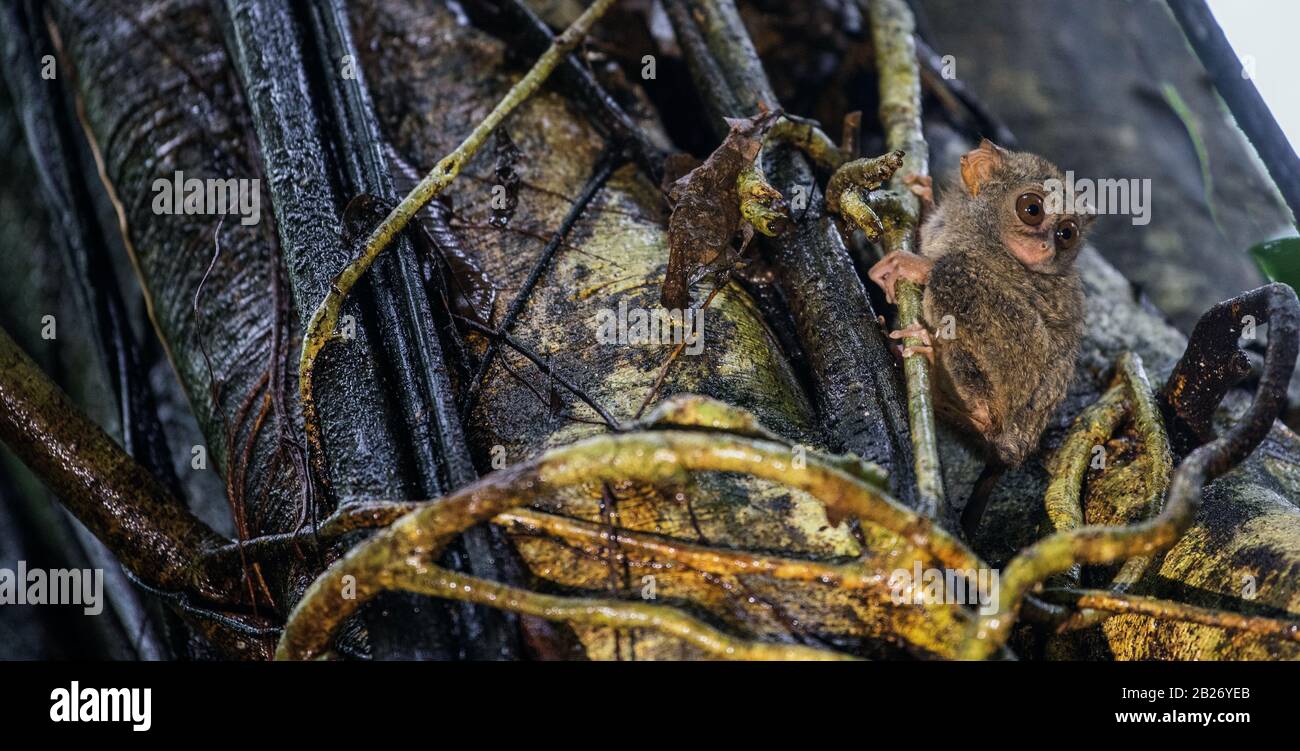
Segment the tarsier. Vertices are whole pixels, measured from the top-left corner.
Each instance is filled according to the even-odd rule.
[[[963,525],[971,535],[986,505],[989,490],[1002,469],[1020,464],[1036,448],[1044,428],[1065,395],[1073,374],[1083,323],[1083,291],[1074,263],[1090,213],[1058,213],[1048,197],[1047,180],[1065,180],[1059,168],[1037,155],[1008,151],[986,140],[962,157],[958,179],[941,193],[942,205],[934,206],[928,177],[915,181],[911,188],[921,199],[925,217],[920,230],[920,254],[892,251],[868,272],[893,303],[895,282],[901,278],[923,285],[923,322],[891,333],[891,338],[919,337],[926,345],[904,350],[904,357],[923,353],[936,365],[933,381],[936,410],[949,421],[982,439],[990,462],[963,514]]]

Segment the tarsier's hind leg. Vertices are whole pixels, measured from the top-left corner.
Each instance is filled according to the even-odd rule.
[[[958,343],[940,347],[940,361],[939,384],[944,402],[952,402],[953,413],[972,430],[987,439],[999,432],[1003,423],[1003,417],[996,409],[992,382],[974,356]]]
[[[938,385],[944,393],[940,402],[947,412],[989,443],[991,454],[963,509],[961,523],[967,539],[971,540],[986,509],[994,486],[1008,467],[1008,463],[1002,460],[997,444],[1003,420],[995,411],[992,384],[973,356],[959,346],[943,350]]]

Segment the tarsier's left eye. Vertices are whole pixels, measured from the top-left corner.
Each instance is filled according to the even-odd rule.
[[[1066,250],[1074,246],[1077,242],[1080,236],[1079,228],[1075,220],[1071,219],[1065,219],[1058,224],[1055,233],[1055,245],[1060,250]]]
[[[1042,223],[1045,213],[1042,197],[1035,193],[1027,192],[1018,197],[1016,203],[1016,212],[1019,219],[1026,225],[1037,226]]]

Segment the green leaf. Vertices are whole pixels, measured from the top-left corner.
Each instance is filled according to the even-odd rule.
[[[1263,274],[1271,281],[1286,283],[1294,289],[1300,290],[1300,237],[1286,237],[1260,243],[1250,248],[1249,253]]]
[[[1191,141],[1197,157],[1202,176],[1203,198],[1212,220],[1223,237],[1228,237],[1219,221],[1213,196],[1214,192],[1208,150],[1202,136],[1197,118],[1175,87],[1170,82],[1162,82],[1161,87],[1162,94],[1166,102],[1182,123]]]

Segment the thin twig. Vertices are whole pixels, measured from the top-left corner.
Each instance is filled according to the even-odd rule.
[[[672,365],[684,349],[687,343],[684,336],[682,341],[676,346],[664,363],[650,389],[635,413],[634,419],[640,419],[649,405],[658,393],[663,384]],[[728,277],[714,287],[699,309],[697,315],[701,315],[709,306],[719,292],[731,278],[728,273]]]
[[[531,361],[545,374],[593,409],[611,430],[619,431],[624,429],[620,422],[604,407],[592,397],[557,371],[545,360],[528,346],[498,328],[493,328],[463,316],[454,315],[462,324],[491,338],[494,343],[499,341],[504,342],[516,351]]]
[[[559,227],[543,248],[524,282],[515,294],[497,329],[502,332],[508,333],[522,312],[535,288],[550,265],[558,249],[562,246],[573,227],[622,159],[617,151],[607,148],[598,159],[591,175],[580,194],[570,207]],[[467,418],[472,411],[480,394],[486,376],[499,349],[497,341],[493,341],[489,345],[469,386],[461,408],[462,419]]]
[[[888,579],[868,564],[878,562],[882,566],[897,567],[895,559],[882,554],[877,562],[874,557],[845,563],[779,557],[746,550],[732,549],[694,543],[656,534],[637,532],[527,508],[518,508],[496,515],[490,522],[521,532],[542,533],[567,540],[602,546],[615,545],[623,549],[623,554],[634,554],[659,561],[655,566],[670,569],[677,565],[693,570],[722,575],[762,575],[785,580],[828,585],[853,590],[872,590],[888,594]],[[431,502],[425,501],[350,504],[339,509],[323,523],[319,536],[322,541],[334,540],[349,532],[386,527],[407,514]],[[242,548],[250,558],[271,557],[281,554],[287,545],[294,543],[310,543],[312,538],[305,532],[269,535],[245,541]],[[212,552],[210,559],[231,561],[239,552],[233,543]]]
[[[664,154],[601,84],[589,67],[575,55],[569,54],[555,73],[556,83],[589,114],[594,125],[601,130],[610,142],[624,145],[656,186],[661,182]],[[550,30],[524,0],[496,0],[489,2],[477,1],[468,3],[471,17],[482,15],[495,26],[506,27],[501,30],[524,43],[525,53],[538,54],[554,41]]]
[[[896,198],[887,205],[897,209],[884,222],[883,244],[886,252],[910,251],[915,247],[920,204],[907,185],[910,180],[928,175],[928,148],[923,136],[921,121],[921,84],[914,38],[914,19],[904,0],[871,0],[869,6],[878,73],[880,80],[880,117],[886,133],[886,148],[904,152],[903,164],[893,176],[890,186]],[[926,357],[914,355],[904,359],[908,396],[908,408],[918,492],[918,508],[928,516],[937,517],[945,504],[932,399],[930,366]],[[906,280],[899,280],[896,287],[899,329],[906,328],[921,321],[922,293],[920,287]],[[903,339],[904,347],[921,347],[924,343],[917,336]]]
[[[1112,615],[1133,614],[1148,616],[1160,620],[1170,620],[1243,631],[1260,636],[1271,636],[1300,642],[1300,620],[1275,619],[1210,609],[1172,601],[1109,591],[1070,589],[1055,589],[1042,592],[1043,599],[1078,609],[1082,614],[1091,611]],[[1092,625],[1093,621],[1080,622],[1071,621],[1061,625],[1061,630],[1069,630]]]
[[[624,551],[655,559],[660,567],[670,569],[676,564],[698,571],[722,575],[763,575],[785,580],[822,584],[856,590],[873,590],[889,592],[887,577],[858,561],[850,563],[830,563],[821,561],[776,557],[753,552],[698,544],[653,534],[634,532],[622,528],[610,529],[605,526],[572,518],[529,509],[517,509],[493,517],[494,523],[600,546],[616,546]],[[882,566],[894,563],[881,560]]]

